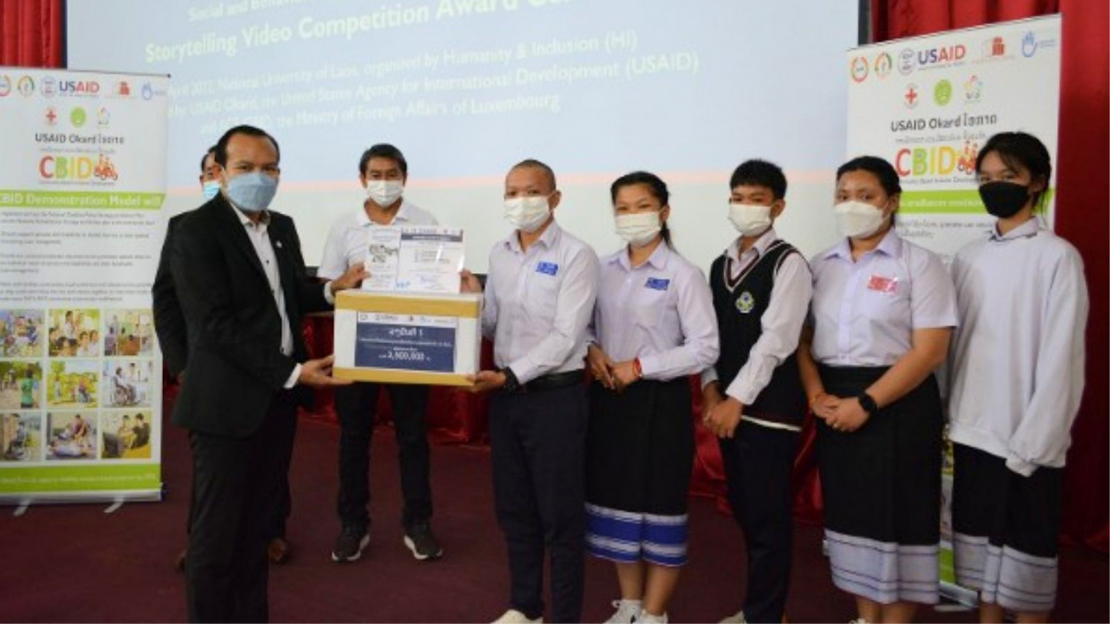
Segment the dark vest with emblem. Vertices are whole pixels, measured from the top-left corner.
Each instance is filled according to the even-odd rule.
[[[761,318],[768,307],[778,269],[784,259],[797,250],[782,240],[774,242],[739,278],[738,282],[730,279],[732,261],[724,254],[711,265],[710,282],[719,330],[720,354],[715,367],[722,392],[730,385],[748,360],[750,351],[762,334]],[[796,356],[792,354],[775,369],[769,383],[758,396],[753,404],[745,407],[745,412],[758,419],[801,427],[804,420],[806,404]]]

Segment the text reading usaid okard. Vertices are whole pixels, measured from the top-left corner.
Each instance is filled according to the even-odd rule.
[[[150,291],[164,229],[161,209],[165,194],[166,125],[168,80],[163,77],[0,67],[0,117],[5,123],[5,148],[0,154],[0,502],[154,499],[160,498],[161,362],[153,328]]]

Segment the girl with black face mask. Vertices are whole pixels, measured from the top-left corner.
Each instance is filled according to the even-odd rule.
[[[980,621],[1002,623],[1005,609],[1016,613],[1018,622],[1046,621],[1055,601],[1063,466],[1084,384],[1084,333],[1088,311],[1088,297],[1081,258],[1074,246],[1044,229],[1034,212],[1046,203],[1051,167],[1049,152],[1036,137],[1018,132],[993,135],[978,155],[976,168],[985,209],[999,219],[988,236],[961,249],[952,265],[959,317],[950,360],[949,436],[954,445],[955,469],[952,511],[956,573],[960,584],[980,590]]]

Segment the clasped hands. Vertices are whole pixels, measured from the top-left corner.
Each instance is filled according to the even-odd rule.
[[[810,400],[810,407],[816,417],[822,419],[834,431],[850,433],[856,431],[866,423],[870,416],[862,407],[857,398],[843,398],[820,392]]]
[[[593,377],[606,388],[620,393],[640,379],[634,359],[617,363],[613,362],[605,352],[595,344],[591,344],[588,349],[587,358],[587,364]]]

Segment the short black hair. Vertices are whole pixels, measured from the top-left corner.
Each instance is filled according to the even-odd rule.
[[[634,171],[620,177],[612,183],[610,188],[611,200],[615,205],[617,196],[621,188],[636,185],[643,185],[647,186],[651,194],[659,201],[661,206],[669,206],[669,191],[665,182],[658,176],[652,173],[644,171]],[[664,241],[668,246],[672,246],[671,233],[664,221],[661,231]]]
[[[1052,173],[1051,156],[1046,146],[1035,136],[1024,132],[1003,132],[991,136],[979,152],[976,159],[976,173],[980,172],[985,155],[995,151],[1001,160],[1011,169],[1024,168],[1030,172],[1032,182],[1043,178],[1046,188],[1034,195],[1033,202],[1034,207],[1039,207],[1047,196],[1048,183]]]
[[[136,414],[136,419],[141,420],[145,420],[143,415],[140,413],[141,414]]]
[[[840,166],[835,174],[838,181],[844,174],[855,171],[866,171],[872,173],[879,179],[880,183],[887,195],[896,195],[901,193],[900,178],[894,167],[885,159],[874,156],[867,155],[854,158]]]
[[[543,162],[533,158],[526,158],[513,166],[510,171],[522,168],[530,168],[539,169],[545,173],[549,180],[552,190],[557,189],[556,177],[552,168]]]
[[[781,168],[775,164],[761,159],[750,159],[740,164],[732,173],[729,184],[731,190],[742,185],[763,187],[769,189],[776,200],[784,198],[787,190],[787,180]]]
[[[216,162],[223,167],[227,167],[227,147],[231,139],[236,135],[240,134],[268,139],[274,146],[278,161],[280,162],[280,148],[278,142],[267,132],[257,127],[249,125],[239,125],[230,129],[223,134],[218,141],[214,149],[214,157]]]
[[[216,150],[216,146],[210,146],[203,156],[200,162],[200,171],[203,176],[206,170],[206,161],[209,155],[213,155]]]
[[[401,171],[402,177],[407,179],[407,162],[402,152],[398,148],[391,144],[385,143],[380,143],[372,146],[363,153],[360,159],[359,166],[359,175],[365,175],[367,166],[372,158],[385,158],[393,160],[397,163]]]

